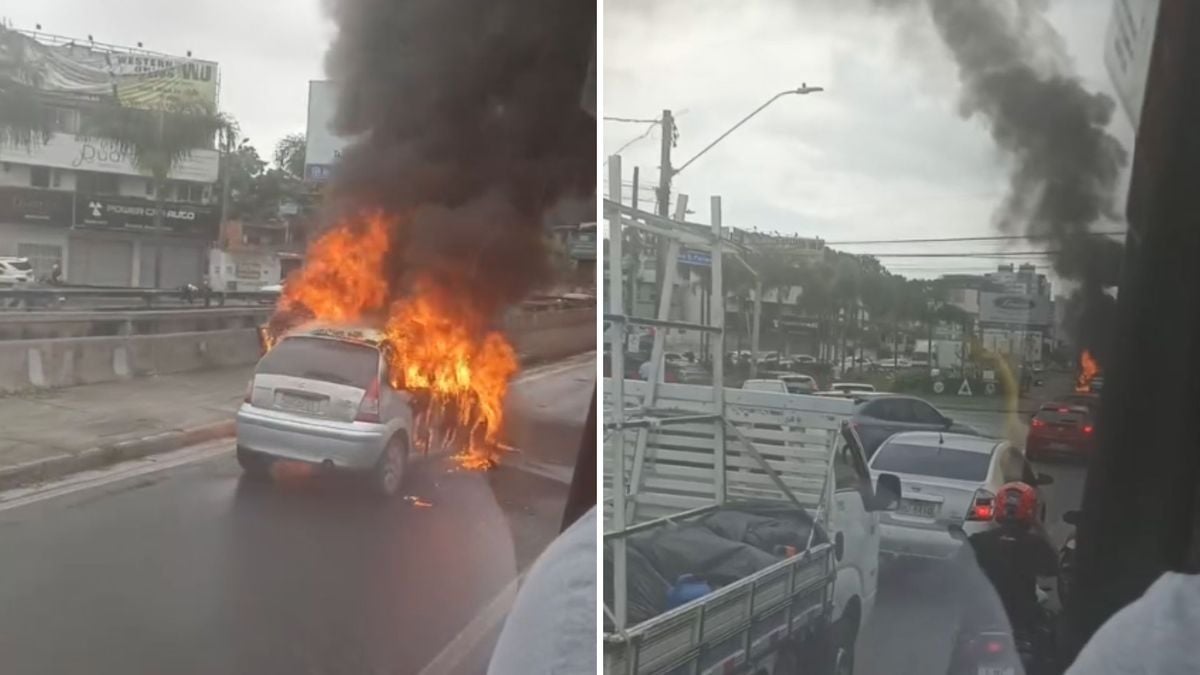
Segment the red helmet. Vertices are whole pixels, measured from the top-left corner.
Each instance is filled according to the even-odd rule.
[[[1008,523],[1026,525],[1031,524],[1035,520],[1038,501],[1035,489],[1027,483],[1021,482],[1011,482],[1003,485],[998,491],[995,498],[994,520],[999,523]]]

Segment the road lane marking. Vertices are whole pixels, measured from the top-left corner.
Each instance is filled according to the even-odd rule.
[[[232,438],[223,438],[168,453],[159,454],[119,463],[102,469],[81,472],[50,483],[11,489],[0,493],[0,512],[128,479],[150,474],[185,465],[215,458],[233,451]]]
[[[505,619],[515,599],[519,586],[526,573],[522,572],[505,586],[455,637],[451,639],[433,659],[417,675],[453,675],[461,672],[464,662],[480,645]]]

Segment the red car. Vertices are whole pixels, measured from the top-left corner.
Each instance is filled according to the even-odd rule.
[[[1063,401],[1046,403],[1032,416],[1026,441],[1026,457],[1034,461],[1053,456],[1089,457],[1095,446],[1095,423],[1097,416],[1098,399],[1090,396],[1073,396]]]

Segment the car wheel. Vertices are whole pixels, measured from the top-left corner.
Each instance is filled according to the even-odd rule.
[[[249,478],[262,480],[269,477],[270,460],[239,447],[236,450],[237,460],[245,475]]]
[[[834,675],[853,675],[857,632],[856,620],[852,617],[845,617],[832,625],[833,645],[833,652],[831,656],[830,672]]]
[[[408,455],[408,445],[406,440],[401,434],[397,434],[389,442],[377,463],[372,478],[375,490],[381,497],[392,497],[398,492],[403,484]]]

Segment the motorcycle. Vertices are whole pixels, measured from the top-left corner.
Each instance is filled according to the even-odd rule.
[[[1005,617],[995,620],[961,625],[954,643],[947,675],[1039,675],[1059,672],[1054,657],[1054,646],[1053,613],[1048,609],[1051,597],[1046,588],[1035,589],[1044,618],[1035,629],[1026,633],[1015,632]],[[965,544],[969,538],[959,524],[950,524],[950,534]]]
[[[1065,540],[1059,550],[1059,594],[1061,602],[1065,605],[1069,602],[1070,594],[1073,588],[1076,560],[1076,530],[1080,517],[1080,511],[1076,510],[1065,511],[1062,517],[1063,521],[1072,526],[1072,530]]]

